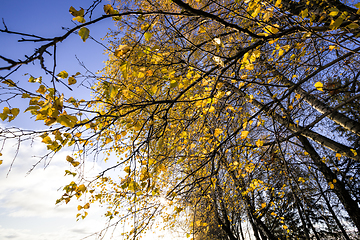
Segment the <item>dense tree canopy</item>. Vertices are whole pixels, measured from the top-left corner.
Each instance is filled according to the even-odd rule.
[[[8,73],[1,77],[2,102],[7,104],[0,115],[2,121],[11,121],[21,113],[14,100],[19,97],[29,99],[28,111],[47,126],[47,130],[2,129],[1,137],[2,142],[12,138],[23,140],[40,137],[52,155],[64,147],[73,147],[74,155],[66,158],[70,165],[66,173],[74,176],[74,181],[67,185],[57,203],[73,201],[77,198],[84,198],[87,203],[79,206],[78,218],[85,218],[89,207],[96,201],[108,207],[105,214],[114,227],[131,219],[135,223],[126,235],[134,240],[150,228],[156,219],[161,217],[168,228],[183,227],[189,236],[195,239],[357,239],[360,228],[360,107],[360,57],[360,3],[336,0],[293,1],[289,0],[157,0],[114,1],[110,4],[97,0],[88,10],[69,8],[77,27],[68,30],[66,34],[49,39],[27,33],[16,33],[30,41],[44,43],[32,55],[20,60],[10,59],[0,54],[4,64],[0,69]],[[106,35],[108,62],[100,73],[85,76],[80,73],[69,73],[55,68],[55,62],[45,61],[45,54],[56,51],[56,47],[75,32],[86,42],[91,34],[90,25],[111,20],[117,27]],[[83,170],[84,159],[92,154],[116,154],[117,160],[94,179],[88,179]],[[23,83],[10,80],[13,71],[21,71],[21,66],[38,60],[46,75],[42,77],[30,75],[29,81],[37,86],[34,92]],[[84,76],[91,82],[91,96],[85,100],[77,99],[75,94],[59,90],[62,85],[77,85]],[[94,18],[91,14],[95,7],[103,7],[105,15]],[[115,169],[119,174],[118,178],[110,178],[109,171]],[[0,31],[14,35],[5,25]]]

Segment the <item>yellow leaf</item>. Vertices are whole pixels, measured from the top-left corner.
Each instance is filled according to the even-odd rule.
[[[259,147],[263,146],[263,141],[259,139],[256,141],[256,145]]]
[[[76,116],[67,115],[65,112],[62,115],[61,113],[57,119],[57,122],[64,126],[72,128],[73,127],[74,127],[77,121],[77,120]]]
[[[69,10],[70,13],[75,17],[80,16],[84,16],[84,9],[82,8],[81,7],[79,11],[77,11],[72,5]]]
[[[353,23],[350,24],[346,26],[348,28],[355,29],[359,28],[359,25],[358,24],[353,22]]]
[[[285,229],[285,230],[289,228],[285,225],[283,225],[283,229]]]
[[[357,156],[357,151],[353,149],[350,149],[354,156]]]
[[[41,76],[37,78],[35,78],[32,76],[30,76],[29,81],[29,82],[33,83],[38,82],[36,83],[41,83],[42,81],[42,77]]]
[[[129,174],[131,171],[130,166],[128,166],[124,168],[124,171]]]
[[[30,98],[31,97],[30,94],[26,93],[23,93],[22,96],[22,98]]]
[[[8,107],[4,107],[3,110],[3,114],[10,114],[10,109]]]
[[[44,85],[40,85],[39,89],[35,92],[37,92],[41,94],[45,94],[46,90],[46,87]]]
[[[250,131],[242,131],[241,134],[241,138],[244,139],[248,136],[249,132]]]
[[[56,118],[50,117],[49,117],[44,121],[45,123],[45,125],[50,126],[54,124],[55,122],[56,124]]]
[[[77,16],[75,17],[71,20],[79,22],[80,23],[85,23],[85,21],[84,17],[80,16]]]
[[[268,26],[262,29],[266,30],[264,31],[271,34],[275,34],[280,31],[279,30],[279,29],[275,27],[271,26]]]
[[[51,144],[52,142],[51,138],[49,136],[45,136],[47,137],[43,138],[42,142],[44,142],[46,144]]]
[[[322,91],[323,91],[323,84],[320,82],[316,82],[314,86],[315,86],[317,90]]]
[[[78,167],[76,166],[80,165],[80,162],[74,161],[75,162],[71,162],[71,163],[73,167]]]
[[[336,153],[336,157],[339,159],[340,159],[342,155],[340,153]]]
[[[75,160],[70,156],[68,156],[67,155],[66,160],[71,163],[72,162]]]
[[[214,136],[217,137],[223,132],[223,130],[219,128],[216,128],[214,132]]]
[[[68,84],[71,85],[75,84],[77,82],[75,78],[71,76],[71,77],[68,78]]]
[[[1,82],[4,83],[8,85],[10,87],[15,87],[16,85],[11,79],[7,79]]]
[[[78,33],[82,40],[85,42],[86,40],[89,36],[89,32],[90,32],[88,28],[84,27],[82,27],[79,31]]]
[[[90,208],[90,204],[88,203],[86,203],[83,208],[85,209],[89,209]]]
[[[148,70],[146,73],[147,76],[152,76],[153,75],[153,71],[152,70]],[[155,87],[156,87],[156,86],[155,85]]]
[[[139,72],[138,74],[138,78],[144,78],[145,76],[146,75],[142,72]]]
[[[57,76],[60,78],[64,79],[68,77],[68,73],[65,71],[61,71]]]
[[[200,26],[199,29],[198,33],[205,33],[206,32],[206,28],[204,26]]]
[[[127,53],[130,49],[131,51],[131,47],[127,45],[119,45],[119,47],[115,50],[114,55],[118,57],[120,57]]]
[[[275,5],[275,7],[281,7],[281,0],[276,0]]]
[[[278,55],[279,57],[283,55],[284,51],[283,49],[280,49],[278,53]]]
[[[266,203],[262,203],[261,206],[263,208],[265,208],[267,204]]]
[[[340,27],[340,26],[343,22],[347,16],[347,12],[343,12],[335,21],[333,20],[331,21],[330,26],[331,30],[334,30]]]
[[[302,10],[300,14],[302,18],[306,18],[308,15],[308,9],[304,9],[306,10]]]
[[[14,119],[18,114],[19,114],[20,110],[19,108],[12,108],[10,111],[13,116]]]
[[[329,11],[330,11],[329,16],[334,17],[338,15],[339,11],[335,6],[334,8],[330,8]]]
[[[358,8],[358,12],[357,10],[356,14],[360,14],[360,3],[356,3],[358,4],[353,5]]]
[[[115,14],[117,13],[117,11],[113,9],[113,7],[109,4],[105,5],[104,4],[103,10],[104,8],[104,12],[108,15]]]
[[[303,183],[305,182],[305,179],[301,177],[299,177],[298,181],[299,181]]]
[[[82,185],[79,185],[77,189],[82,192],[85,192],[86,190],[86,188],[84,184],[80,184]]]
[[[254,64],[247,64],[245,67],[246,69],[250,71],[254,69]]]
[[[147,31],[144,35],[146,41],[149,41],[151,39],[152,35],[152,33],[148,32]]]
[[[77,208],[78,210],[79,212],[82,208],[81,204],[80,206],[79,204]],[[77,214],[80,215],[82,214]]]
[[[254,98],[254,97],[255,96],[251,95],[248,97],[250,98],[249,102],[251,103]]]

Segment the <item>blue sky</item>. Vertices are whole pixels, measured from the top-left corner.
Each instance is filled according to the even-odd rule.
[[[61,196],[61,187],[70,182],[72,177],[68,176],[64,177],[64,171],[70,167],[64,160],[66,156],[71,154],[70,150],[64,150],[54,157],[48,167],[44,168],[45,163],[40,164],[30,175],[26,174],[31,167],[47,151],[39,141],[22,143],[18,154],[11,171],[7,177],[16,149],[16,142],[8,141],[2,152],[3,163],[0,168],[0,239],[25,240],[40,240],[81,239],[96,231],[100,231],[106,222],[103,216],[103,209],[92,205],[88,216],[85,220],[76,222],[76,216],[78,202],[71,202],[67,205],[55,206],[55,200]],[[61,27],[73,27],[72,17],[69,13],[70,6],[87,8],[93,1],[80,0],[76,1],[72,0],[51,1],[47,0],[20,0],[18,1],[0,1],[0,18],[3,18],[9,30],[34,34],[46,37],[60,36],[66,32]],[[80,65],[76,57],[94,72],[103,68],[106,58],[103,47],[89,40],[84,43],[78,35],[73,35],[57,46],[57,73],[63,70],[73,74],[79,71],[85,75],[85,71]],[[24,59],[24,55],[31,55],[36,47],[41,45],[29,42],[18,43],[19,36],[0,33],[0,54],[8,58]],[[10,79],[28,88],[28,76],[24,76],[25,72],[37,77],[50,78],[39,67],[38,62],[34,65],[22,66],[17,73],[11,75]],[[10,123],[0,123],[0,128],[10,127],[12,126],[29,129],[37,129],[45,127],[42,122],[35,122],[29,119],[30,115],[25,114]],[[91,36],[98,40],[105,35],[109,28],[115,26],[111,20],[106,20],[88,28]],[[87,163],[87,175],[94,175],[106,167],[105,163],[93,162],[91,158]],[[67,94],[80,98],[82,94],[88,98],[88,92],[75,86],[72,92],[68,91]],[[157,232],[142,239],[156,239],[168,233]],[[26,102],[16,100],[22,111],[26,108]],[[102,5],[94,12],[94,17],[102,15]],[[5,76],[7,72],[1,71],[0,75]],[[116,237],[121,231],[114,234],[115,239],[121,239]],[[5,64],[0,60],[0,66]],[[104,1],[103,5],[109,3]]]
[[[71,21],[73,17],[69,12],[70,6],[74,6],[77,10],[81,7],[86,8],[91,5],[92,1],[87,0],[75,1],[66,0],[58,1],[32,0],[33,1],[20,0],[22,1],[0,1],[0,18],[3,18],[8,29],[12,31],[16,31],[38,35],[44,37],[52,37],[61,36],[67,32],[62,27],[69,28],[74,27],[75,23]],[[103,53],[105,48],[89,39],[84,43],[77,34],[73,34],[64,41],[57,45],[57,68],[56,73],[65,70],[70,74],[78,72],[85,74],[85,70],[81,67],[77,58],[84,63],[86,67],[94,72],[103,68],[106,57]],[[0,33],[0,54],[5,57],[15,59],[25,59],[24,55],[31,55],[37,47],[45,43],[17,42],[21,37],[17,35]],[[23,65],[16,73],[8,77],[15,82],[26,88],[35,87],[35,85],[27,83],[29,76],[23,76],[26,72],[36,77],[42,76],[46,81],[51,78],[39,66],[38,60],[35,64]],[[98,40],[105,35],[109,28],[111,28],[115,25],[109,19],[89,27],[91,36]],[[73,92],[64,89],[66,94],[70,96],[76,95],[79,99],[83,93],[87,98],[88,94],[83,88],[79,92],[76,85]],[[21,119],[17,119],[11,124],[28,128],[34,128],[33,121],[21,121]],[[102,15],[102,8],[101,6],[94,12],[93,17]],[[52,69],[52,57],[47,57],[46,62],[48,67]],[[7,71],[2,71],[0,75],[5,76]],[[5,62],[0,59],[0,65],[3,66]],[[42,127],[38,123],[34,126]],[[26,116],[30,117],[30,113]]]

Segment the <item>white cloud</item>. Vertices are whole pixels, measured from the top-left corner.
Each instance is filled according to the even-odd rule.
[[[31,145],[26,143],[22,144],[16,159],[8,176],[6,177],[12,161],[15,154],[16,146],[15,142],[8,142],[2,152],[3,165],[0,165],[0,208],[0,239],[30,240],[34,239],[38,240],[47,239],[79,239],[91,234],[95,231],[101,231],[103,223],[105,219],[100,217],[103,209],[99,208],[94,205],[89,210],[89,215],[86,219],[76,222],[77,206],[80,202],[76,201],[72,201],[68,204],[61,204],[55,207],[55,201],[63,195],[62,187],[76,178],[69,176],[64,176],[65,170],[70,168],[69,163],[64,159],[72,152],[64,150],[54,156],[50,163],[44,170],[44,163],[38,165],[30,174],[26,174],[28,171],[39,159],[32,156],[43,156],[46,152],[46,148],[43,143],[36,141]],[[93,175],[101,170],[100,166],[93,162],[86,162],[86,171]]]
[[[76,221],[77,207],[78,204],[85,204],[74,200],[67,204],[61,204],[55,207],[55,202],[63,193],[61,190],[63,186],[76,179],[70,176],[64,176],[65,170],[70,168],[69,163],[65,160],[67,155],[71,155],[71,151],[64,150],[55,155],[48,166],[44,170],[44,166],[48,164],[41,163],[28,175],[25,173],[40,159],[32,156],[43,156],[47,151],[43,143],[36,141],[31,145],[26,143],[22,144],[16,159],[12,167],[10,174],[6,177],[8,171],[16,150],[14,142],[9,142],[3,149],[2,153],[3,165],[0,165],[0,239],[19,240],[46,240],[81,239],[96,232],[100,232],[105,226],[106,222],[106,218],[102,217],[105,209],[93,204],[88,211],[89,215],[83,220]],[[100,165],[91,159],[85,163],[85,171],[87,175],[95,175],[105,168],[107,164]],[[143,237],[144,240],[167,238],[170,233],[154,230],[155,234],[150,231],[148,235]],[[112,235],[114,240],[120,238],[123,227],[119,225],[115,231],[111,229],[107,232],[105,240],[109,239]],[[96,235],[86,239],[89,240],[96,239]],[[118,173],[114,171],[112,174],[114,178]],[[180,239],[180,238],[168,237],[174,239]]]

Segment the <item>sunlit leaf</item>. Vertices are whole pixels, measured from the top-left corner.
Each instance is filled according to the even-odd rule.
[[[147,31],[144,35],[146,41],[150,41],[151,37],[152,37],[152,33],[148,32]]]
[[[68,73],[65,71],[61,71],[57,76],[60,78],[64,79],[68,77]]]
[[[350,149],[354,156],[357,156],[357,151],[353,149]]]
[[[45,136],[47,137],[43,138],[42,142],[44,142],[46,144],[51,144],[52,142],[51,138],[49,136]]]
[[[317,90],[319,91],[323,91],[323,84],[320,82],[316,82],[314,85]]]
[[[241,134],[241,138],[244,139],[248,136],[249,132],[250,131],[242,131]]]
[[[130,166],[128,166],[124,168],[124,171],[129,174],[131,171]]]
[[[334,8],[330,8],[329,11],[330,11],[329,16],[334,17],[338,15],[339,11],[335,6]]]
[[[308,9],[304,9],[306,10],[302,10],[300,14],[302,18],[306,18],[308,15]]]
[[[223,130],[219,128],[216,128],[214,132],[214,136],[217,137],[223,132]]]
[[[259,147],[263,146],[263,142],[264,143],[261,139],[259,139],[256,141],[256,145]]]
[[[127,53],[130,49],[131,51],[131,47],[127,45],[119,45],[119,47],[115,50],[114,55],[118,57],[120,57]]]
[[[84,184],[82,184],[78,186],[77,189],[82,192],[85,192],[86,190],[86,188]]]
[[[65,113],[61,114],[60,114],[57,119],[57,122],[64,126],[72,128],[73,127],[74,127],[77,122],[77,120],[76,116],[72,116]]]
[[[77,16],[75,17],[71,20],[76,21],[80,23],[85,23],[86,22],[84,18],[85,17],[79,16]]]

